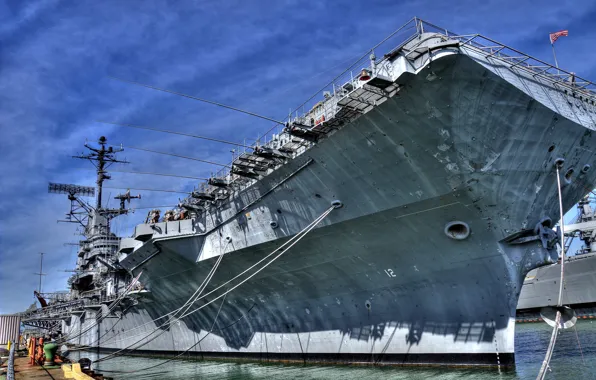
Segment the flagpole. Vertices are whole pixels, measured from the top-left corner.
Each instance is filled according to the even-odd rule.
[[[552,42],[551,45],[553,53],[555,64],[557,69],[559,69],[559,68],[556,55],[554,45]]]

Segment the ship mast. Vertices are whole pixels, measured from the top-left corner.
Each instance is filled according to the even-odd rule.
[[[87,154],[83,154],[79,156],[73,156],[73,158],[85,159],[91,162],[96,167],[97,179],[96,181],[98,193],[96,203],[96,210],[102,210],[102,193],[104,180],[112,178],[106,172],[107,167],[108,167],[115,163],[130,163],[127,161],[116,159],[115,155],[123,150],[123,148],[118,148],[114,149],[111,145],[106,149],[107,141],[106,136],[101,136],[98,141],[99,148],[92,147],[87,143],[84,144],[86,148],[90,150],[91,152]]]
[[[103,205],[103,185],[105,180],[112,179],[107,170],[115,163],[129,163],[128,161],[117,159],[116,155],[124,150],[123,147],[115,148],[108,144],[106,137],[102,136],[97,140],[98,145],[87,143],[83,144],[88,151],[72,157],[89,161],[95,166],[96,178],[96,187],[50,183],[49,192],[67,194],[71,204],[71,210],[66,216],[65,222],[76,222],[83,226],[85,239],[74,245],[79,245],[79,257],[74,274],[71,278],[71,288],[74,292],[75,297],[94,298],[95,302],[99,299],[114,296],[114,292],[118,292],[118,284],[124,282],[118,267],[113,264],[114,255],[117,251],[120,238],[111,232],[111,219],[129,212],[126,203],[130,203],[132,199],[140,199],[141,195],[131,195],[129,190],[113,198],[120,201],[119,208],[109,208]],[[80,198],[84,196],[97,198],[94,206]],[[111,283],[111,291],[107,291],[105,285]]]

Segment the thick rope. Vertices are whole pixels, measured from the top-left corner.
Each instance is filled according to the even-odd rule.
[[[142,272],[138,276],[134,278],[129,285],[125,290],[122,295],[112,302],[108,308],[108,310],[104,315],[102,310],[100,308],[100,316],[93,324],[83,331],[79,332],[77,335],[73,336],[66,335],[57,341],[58,344],[64,343],[68,341],[79,337],[97,326],[102,321],[109,316],[112,311],[123,301],[130,292],[139,279]],[[81,316],[79,316],[79,324],[80,322]]]
[[[189,298],[183,306],[142,325],[136,327],[138,328],[148,324],[164,318],[173,314],[174,314],[186,306],[190,299],[194,297],[201,288],[205,282],[210,276],[216,266],[218,266],[221,259],[224,255],[220,255],[217,262],[208,274],[206,278],[196,291]],[[113,325],[111,329],[107,331],[95,341],[87,346],[72,350],[84,350],[92,347],[96,343],[111,330],[113,330],[114,326],[121,320],[124,314],[124,312],[115,324]],[[116,341],[118,342],[127,340],[136,336],[141,335],[135,335]],[[104,344],[115,338],[116,334],[114,336],[105,340]],[[152,331],[151,334],[163,326],[160,326]]]
[[[176,356],[165,361],[161,363],[145,368],[139,370],[129,371],[119,371],[119,373],[125,373],[129,374],[133,373],[142,372],[155,368],[168,363],[172,361],[177,359],[188,352],[199,344],[209,335],[210,335],[214,328],[223,306],[225,302],[225,297],[224,297],[214,320],[211,328],[205,336],[197,341],[197,342],[187,349]],[[110,370],[106,372],[111,372]],[[107,371],[102,371],[105,372]]]
[[[199,291],[204,284],[206,288],[205,281],[210,281],[217,267],[221,261],[223,254],[222,254],[214,265],[203,282],[191,297],[186,301],[184,305],[168,313],[163,315],[143,324],[136,327],[127,331],[129,332],[133,331],[164,318],[172,315],[176,313],[186,306],[190,300],[195,296]],[[143,333],[125,337],[114,342],[122,342],[143,334]],[[106,343],[114,339],[117,335],[112,336],[112,337],[105,340],[104,343]],[[152,331],[150,334],[154,332],[158,329],[166,325],[169,322],[167,322]],[[229,240],[224,248],[224,255],[226,249],[230,242]],[[196,302],[197,300],[196,298],[192,303]],[[183,271],[182,272],[190,270],[190,269]],[[201,291],[204,291],[204,287]]]
[[[335,208],[332,206],[320,217],[317,220],[313,225],[290,245],[286,248],[281,250],[281,252],[270,261],[266,264],[260,268],[247,278],[236,285],[221,295],[210,301],[198,308],[192,311],[181,316],[183,318],[196,312],[207,306],[217,300],[234,290],[249,280],[264,269],[274,262],[297,243],[305,236],[321,221]],[[215,290],[202,297],[202,298],[207,296],[215,291]],[[274,253],[280,251],[280,248],[272,252]]]
[[[280,252],[280,253],[248,277],[237,284],[219,296],[190,312],[186,312],[187,308],[184,314],[176,318],[177,321],[200,310],[225,296],[252,278],[275,261],[296,244],[313,229],[328,215],[332,212],[335,206],[331,206],[311,223],[287,242],[279,248],[275,250],[255,264],[240,274],[208,293],[197,299],[198,300],[202,299],[225,286],[245,273],[275,253]],[[99,359],[95,363],[111,359],[126,349],[126,348]],[[146,338],[146,336],[128,347],[129,348],[133,345]],[[159,328],[172,323],[176,321],[171,322],[167,322]],[[134,348],[136,350],[149,342],[143,344]],[[288,248],[283,248],[289,244]]]
[[[201,297],[201,299],[206,297],[227,285],[231,282],[237,279],[256,267],[274,254],[279,250],[292,243],[293,239],[297,238],[300,234],[315,224],[322,215],[316,219],[308,225],[301,231],[293,237],[283,244],[276,250],[272,252],[242,272],[210,292]],[[133,331],[162,318],[175,312],[180,309],[175,310],[163,316],[157,318],[142,325],[136,327],[128,331]],[[131,338],[129,337],[117,341],[119,342]],[[109,338],[106,342],[111,340],[113,338]],[[138,336],[138,334],[131,337]]]
[[[225,254],[225,252],[220,255],[220,256],[202,283],[185,303],[182,307],[178,308],[176,312],[185,309],[180,313],[185,313],[199,298],[199,297],[207,286],[215,273]],[[128,350],[133,346],[148,338],[161,328],[161,332],[142,344],[132,349],[135,350],[149,343],[167,331],[166,329],[162,329],[180,320],[181,316],[174,317],[171,315],[169,320],[160,326],[154,329],[143,337],[128,346],[109,355],[100,360],[107,360],[107,358],[113,357],[122,352]],[[227,248],[227,243],[225,249]]]
[[[582,362],[584,365],[586,364],[585,361],[581,344],[579,338],[577,330],[575,325],[574,324],[574,329],[578,346],[582,358]]]
[[[111,332],[113,332],[117,324],[121,321],[122,321],[123,317],[128,310],[132,307],[132,305],[127,308],[123,310],[120,316],[117,320],[111,327],[110,329],[109,329],[101,335],[94,341],[91,343],[87,345],[69,349],[69,351],[76,351],[87,350],[91,348],[94,348],[96,343],[100,342],[104,336]]]
[[[560,219],[561,258],[561,262],[560,285],[557,306],[562,306],[562,302],[564,278],[565,248],[564,221],[564,214],[562,202],[561,184],[558,164],[555,165],[556,170],[558,195],[559,203]],[[560,327],[561,316],[561,312],[557,310],[555,321],[555,323],[547,351],[536,380],[543,380],[546,375],[547,369],[549,369],[550,362],[554,349],[558,332]]]

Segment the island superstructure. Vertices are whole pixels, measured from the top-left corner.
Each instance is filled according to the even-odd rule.
[[[83,240],[78,241],[77,258],[75,269],[66,271],[74,273],[68,279],[69,291],[54,293],[35,293],[42,308],[29,310],[23,316],[23,323],[30,326],[44,328],[53,332],[62,331],[62,321],[73,316],[81,317],[89,310],[97,311],[120,297],[131,282],[131,275],[117,263],[117,254],[120,238],[111,231],[111,222],[114,218],[128,213],[127,203],[134,199],[140,198],[140,195],[131,195],[130,190],[113,198],[120,202],[120,208],[108,208],[103,205],[103,182],[111,178],[107,170],[113,163],[128,163],[115,157],[123,149],[119,148],[115,149],[107,143],[107,139],[102,135],[95,146],[85,143],[88,152],[73,157],[91,161],[96,168],[96,187],[67,184],[49,183],[48,193],[66,194],[71,204],[65,219],[58,221],[77,224],[82,231]],[[96,197],[95,205],[85,201],[85,197]]]
[[[513,365],[516,304],[527,272],[557,260],[557,235],[551,228],[559,218],[555,162],[562,163],[564,209],[568,209],[596,185],[595,155],[587,146],[595,146],[596,113],[593,83],[480,35],[458,35],[416,19],[400,30],[416,30],[379,59],[372,53],[369,65],[332,86],[308,113],[290,118],[285,128],[235,158],[231,170],[218,173],[179,205],[189,217],[166,221],[152,220],[137,226],[131,237],[120,239],[117,263],[133,277],[139,276],[144,292],[135,294],[133,303],[114,312],[115,318],[97,318],[94,309],[66,320],[62,328],[71,344],[127,353],[193,353],[207,357],[316,362],[387,364],[450,364]]]

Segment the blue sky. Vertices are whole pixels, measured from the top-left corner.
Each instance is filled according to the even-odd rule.
[[[226,162],[230,159],[229,146],[182,137],[99,124],[95,120],[108,120],[152,126],[238,141],[252,140],[271,127],[271,123],[194,101],[112,80],[110,75],[148,83],[235,106],[280,119],[348,65],[348,61],[361,54],[414,15],[461,34],[480,33],[552,63],[548,33],[567,28],[571,35],[557,41],[557,54],[561,67],[596,80],[596,4],[585,1],[545,1],[541,3],[513,1],[281,1],[26,1],[0,1],[0,173],[0,314],[22,311],[33,302],[32,292],[36,287],[40,252],[45,252],[43,291],[64,290],[68,273],[58,271],[75,267],[76,249],[62,244],[79,240],[75,225],[55,223],[68,211],[67,197],[47,193],[48,181],[92,185],[95,179],[88,163],[69,158],[80,152],[86,139],[93,141],[103,134],[112,142]],[[204,177],[217,168],[192,161],[128,150],[121,157],[133,162],[122,170],[151,171]],[[188,180],[113,173],[109,186],[190,190],[196,183]],[[175,204],[179,195],[144,192],[138,207]],[[127,233],[147,212],[140,209],[132,215],[115,219],[115,232]],[[119,190],[106,190],[113,197]]]

